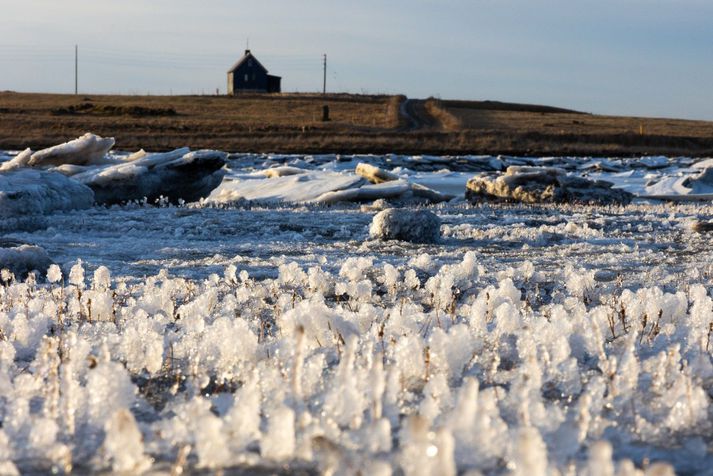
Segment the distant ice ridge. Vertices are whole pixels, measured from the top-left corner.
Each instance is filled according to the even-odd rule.
[[[0,382],[3,425],[0,431],[0,467],[5,471],[68,471],[72,468],[139,473],[153,463],[165,469],[305,469],[333,475],[345,467],[366,474],[458,474],[466,472],[532,474],[559,472],[623,474],[698,472],[710,467],[712,366],[710,342],[713,302],[703,281],[667,293],[654,285],[631,289],[596,281],[594,271],[569,265],[562,268],[551,283],[525,263],[491,285],[477,253],[470,251],[454,262],[439,265],[427,254],[399,267],[365,256],[348,258],[336,272],[285,262],[274,279],[257,280],[235,265],[199,281],[171,277],[167,270],[132,285],[101,267],[89,277],[78,261],[65,276],[52,266],[47,285],[17,282],[0,288]]]

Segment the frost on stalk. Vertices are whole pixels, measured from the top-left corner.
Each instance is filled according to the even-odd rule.
[[[93,287],[98,290],[106,290],[110,288],[111,282],[111,277],[110,272],[108,268],[104,266],[100,266],[94,271],[93,280]]]
[[[446,429],[436,432],[432,431],[426,420],[417,415],[408,417],[401,431],[400,440],[401,453],[399,457],[399,462],[406,476],[424,476],[434,474],[449,476],[455,476],[456,470],[453,454],[454,444],[453,437]]]
[[[103,428],[106,421],[113,415],[115,411],[122,408],[129,409],[135,400],[136,389],[131,380],[129,373],[121,364],[114,362],[102,362],[89,372],[87,379],[86,388],[88,397],[86,410],[90,423],[98,427]]]
[[[612,457],[613,453],[611,444],[605,441],[599,441],[592,444],[589,450],[589,457],[585,473],[588,476],[614,476],[614,465],[612,461]]]
[[[164,338],[158,326],[143,311],[139,311],[134,318],[126,322],[124,331],[121,335],[119,343],[119,354],[126,363],[128,369],[134,373],[139,373],[144,369],[151,374],[155,374],[162,368],[164,349]]]
[[[85,285],[84,270],[81,259],[78,259],[76,263],[71,267],[69,275],[69,283],[75,286],[80,289],[83,289]]]
[[[103,447],[107,463],[111,465],[112,471],[119,473],[124,472],[138,474],[149,468],[151,460],[145,455],[141,433],[131,412],[126,409],[120,409],[106,421],[104,428],[105,436]]]
[[[513,475],[520,476],[538,476],[547,474],[547,450],[539,432],[535,427],[523,427],[516,431],[515,437],[512,442],[512,452],[511,467]]]
[[[296,447],[295,434],[295,414],[293,410],[281,404],[269,412],[268,419],[268,425],[266,433],[263,435],[260,446],[262,456],[268,460],[281,461],[285,461],[292,458]]]
[[[324,408],[328,415],[332,417],[336,423],[342,426],[349,426],[353,428],[359,428],[362,423],[362,416],[367,404],[365,396],[361,390],[354,367],[356,356],[356,350],[358,342],[356,337],[352,337],[347,344],[329,392],[325,398]]]
[[[62,278],[62,273],[60,268],[57,264],[53,264],[49,266],[47,273],[47,280],[51,283],[55,283],[59,282]]]
[[[261,395],[257,379],[257,371],[250,376],[247,382],[236,392],[234,402],[232,407],[229,411],[225,418],[226,429],[230,436],[229,440],[232,448],[238,451],[242,451],[249,445],[260,438],[260,425]]]
[[[229,284],[237,284],[237,267],[233,264],[229,264],[226,268],[224,272],[224,277],[225,281]]]

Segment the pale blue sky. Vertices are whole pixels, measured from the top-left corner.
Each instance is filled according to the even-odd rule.
[[[335,91],[406,94],[412,97],[439,96],[445,98],[486,99],[546,104],[599,113],[713,119],[713,1],[707,0],[445,0],[378,1],[296,0],[229,1],[225,0],[0,0],[0,90],[74,92],[73,47],[80,44],[80,92],[172,94],[225,92],[225,72],[243,52],[248,36],[252,51],[273,74],[282,76],[284,91],[315,91],[321,89],[321,54],[328,53],[328,90]]]

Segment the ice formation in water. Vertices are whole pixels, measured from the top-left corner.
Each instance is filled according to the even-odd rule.
[[[449,475],[470,471],[542,475],[554,471],[633,474],[644,463],[641,447],[650,461],[668,461],[684,471],[699,471],[709,464],[706,447],[710,444],[711,332],[713,301],[702,283],[670,292],[657,287],[621,288],[616,282],[598,283],[591,272],[570,266],[561,270],[545,304],[533,297],[547,284],[525,265],[492,284],[476,252],[468,252],[457,262],[441,263],[424,254],[398,267],[369,257],[349,257],[337,272],[286,262],[274,278],[256,280],[234,266],[200,281],[175,278],[165,271],[137,282],[116,279],[102,266],[88,276],[83,262],[76,262],[64,277],[56,265],[50,266],[45,283],[13,281],[0,288],[0,387],[7,398],[1,399],[0,468],[64,471],[72,467],[139,472],[156,463],[201,468],[266,467],[314,468],[327,473],[334,471]],[[651,464],[648,471],[669,471],[660,464]]]

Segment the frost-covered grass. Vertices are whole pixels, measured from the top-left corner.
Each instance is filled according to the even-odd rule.
[[[389,246],[351,248],[339,263],[323,259],[262,263],[270,272],[255,277],[239,260],[199,277],[178,276],[165,268],[143,279],[78,262],[67,268],[51,267],[45,280],[17,282],[5,273],[0,295],[0,472],[76,468],[136,472],[149,468],[260,468],[317,470],[329,474],[452,474],[473,470],[489,473],[540,474],[552,473],[635,474],[640,467],[652,474],[667,474],[668,464],[685,473],[710,468],[713,304],[710,294],[710,276],[690,261],[681,263],[687,277],[660,283],[653,275],[629,273],[625,279],[588,264],[589,253],[567,248],[561,262],[548,265],[511,256],[510,263],[496,267],[488,253],[465,250],[490,231],[487,225],[445,225],[446,240],[464,240],[442,255],[433,247],[398,248],[399,259],[388,258]],[[552,221],[522,231],[535,248],[539,236],[552,232],[576,243],[608,239],[605,210],[600,228]],[[647,231],[635,236],[619,258],[646,248]],[[502,208],[500,216],[516,234],[519,209]],[[676,213],[651,207],[640,209],[641,216],[656,215]],[[440,210],[445,221],[464,210]],[[662,232],[688,236],[673,224]]]

